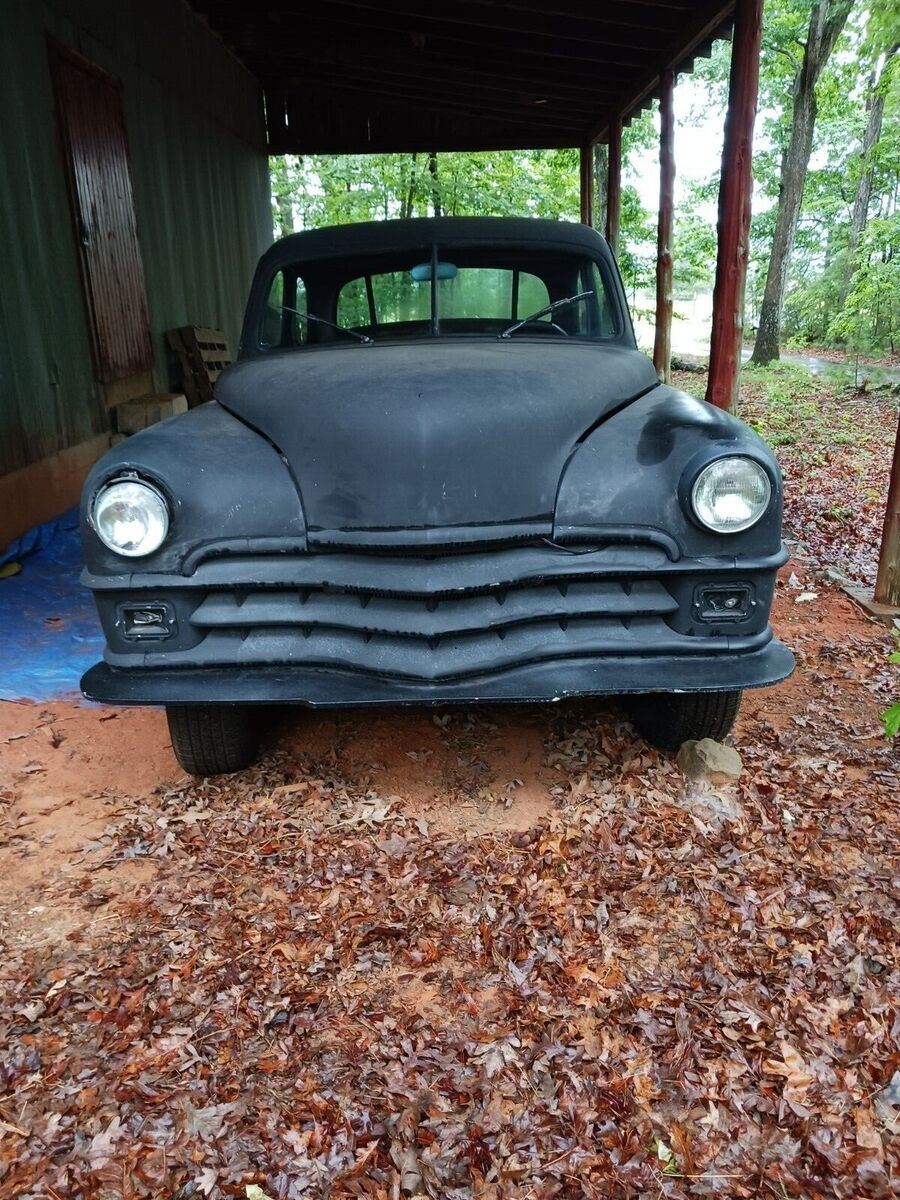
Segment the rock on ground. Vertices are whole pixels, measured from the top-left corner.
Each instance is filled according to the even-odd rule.
[[[683,744],[677,755],[677,765],[688,780],[703,780],[715,785],[727,785],[739,779],[743,766],[741,758],[735,749],[709,738],[698,740],[689,740]]]

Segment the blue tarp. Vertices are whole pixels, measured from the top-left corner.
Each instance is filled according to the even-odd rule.
[[[0,580],[0,700],[48,700],[79,695],[78,687],[81,674],[102,656],[103,639],[92,597],[78,582],[82,563],[78,529],[78,509],[73,509],[54,520],[29,531],[0,554],[0,567],[11,562],[21,565],[21,573]]]

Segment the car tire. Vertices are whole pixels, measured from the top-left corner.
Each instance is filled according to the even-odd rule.
[[[168,706],[166,712],[171,741],[177,759],[182,768],[190,774],[200,776],[233,773],[251,764],[257,754],[258,742],[255,725],[247,708],[240,706],[224,705],[200,705]]]
[[[650,693],[627,698],[625,706],[638,733],[650,744],[662,750],[677,751],[685,741],[707,738],[721,741],[732,729],[740,707],[742,690],[705,693]]]

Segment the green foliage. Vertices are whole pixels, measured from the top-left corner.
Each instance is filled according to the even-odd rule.
[[[754,387],[762,399],[759,414],[752,424],[755,430],[773,446],[793,445],[801,438],[808,438],[810,428],[815,429],[819,419],[823,381],[813,376],[805,368],[784,362],[775,362],[764,367],[746,365],[742,371],[742,386]],[[817,447],[807,441],[805,452],[815,455]],[[829,439],[833,441],[833,433],[829,432]]]
[[[879,354],[897,351],[900,280],[895,254],[900,242],[898,194],[900,187],[900,99],[898,57],[888,55],[900,35],[897,4],[877,0],[854,11],[816,90],[818,109],[814,148],[791,263],[782,327],[790,344],[839,345],[857,353]],[[780,174],[779,118],[770,115],[762,122],[771,142],[770,151],[755,155],[755,175],[765,194],[771,194]],[[758,304],[761,285],[760,252],[765,257],[771,235],[773,209],[754,217],[754,245],[749,293],[752,307]],[[852,213],[860,177],[871,170],[872,177],[867,219],[855,249],[851,249]],[[794,16],[792,0],[769,0],[765,21],[782,34],[788,34]],[[861,151],[872,102],[879,93],[885,100],[880,137],[867,155]],[[764,93],[773,69],[763,58]],[[791,51],[781,38],[779,57],[787,62]]]
[[[575,149],[488,153],[404,154],[287,156],[272,160],[272,189],[275,224],[278,232],[360,221],[432,215],[436,208],[444,215],[528,215],[558,219],[577,219],[579,206],[578,153]]]
[[[673,253],[676,266],[675,291],[678,298],[688,298],[701,291],[711,291],[714,283],[716,255],[716,229],[694,211],[687,211],[679,215],[675,225]]]
[[[870,354],[888,348],[893,354],[900,344],[900,272],[894,248],[900,246],[900,212],[895,212],[891,216],[870,221],[862,237],[858,251],[853,261],[852,285],[843,308],[834,315],[827,328],[826,339],[843,343],[856,352]]]
[[[895,702],[881,715],[885,731],[885,735],[889,738],[897,737],[900,733],[900,702]],[[895,652],[888,656],[888,662],[900,664],[900,652]],[[894,637],[900,644],[900,632],[894,630]]]

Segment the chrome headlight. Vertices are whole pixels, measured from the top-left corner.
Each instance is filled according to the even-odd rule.
[[[690,493],[691,503],[695,515],[704,526],[718,533],[731,533],[748,529],[761,518],[769,506],[772,488],[768,474],[755,460],[745,457],[729,457],[716,460],[705,467],[696,478]]]
[[[169,512],[165,499],[155,487],[143,481],[129,478],[114,480],[100,490],[92,503],[91,522],[101,540],[109,549],[123,556],[136,557],[149,555],[159,548],[166,538],[169,527]]]

